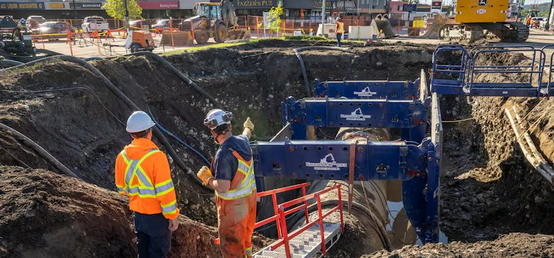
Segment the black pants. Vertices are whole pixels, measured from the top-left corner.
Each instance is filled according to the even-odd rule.
[[[171,249],[171,233],[168,228],[169,222],[161,213],[159,214],[148,215],[135,212],[134,214],[135,230],[138,240],[137,244],[138,246],[138,258],[165,258]]]
[[[343,33],[336,33],[337,41],[337,46],[340,47],[341,47],[341,42],[343,35]]]

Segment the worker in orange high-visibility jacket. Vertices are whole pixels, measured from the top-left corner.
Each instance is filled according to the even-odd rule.
[[[337,16],[336,22],[337,26],[336,30],[337,44],[338,47],[341,47],[341,41],[343,37],[344,32],[344,24],[339,16],[338,18]]]
[[[133,138],[132,144],[126,146],[122,152],[117,156],[115,167],[115,183],[120,194],[128,195],[130,199],[129,206],[130,210],[134,211],[135,232],[137,236],[138,254],[140,258],[152,258],[165,257],[171,248],[171,233],[178,228],[177,218],[180,212],[177,207],[175,190],[170,173],[170,169],[167,157],[152,141],[152,128],[155,124],[145,112],[136,111],[127,120],[127,130]]]
[[[253,165],[252,152],[249,145],[249,140],[254,129],[254,126],[249,117],[244,124],[243,135],[233,136],[231,127],[232,113],[217,109],[209,112],[203,122],[211,131],[212,136],[220,146],[210,168],[204,166],[197,174],[204,184],[208,184],[215,190],[218,215],[218,225],[220,248],[224,258],[237,258],[252,257],[252,236],[256,220],[256,186]]]

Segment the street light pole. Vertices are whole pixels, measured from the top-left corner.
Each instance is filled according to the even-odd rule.
[[[76,6],[75,0],[73,0],[73,7],[74,15],[74,19],[77,19],[77,15]]]

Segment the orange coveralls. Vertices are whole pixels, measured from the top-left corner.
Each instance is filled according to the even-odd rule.
[[[218,193],[216,190],[216,202],[218,213],[218,227],[219,231],[220,247],[224,258],[237,258],[252,257],[252,236],[256,220],[256,186],[252,160],[246,161],[235,151],[230,149],[238,161],[238,167],[235,176],[231,182],[229,191],[225,193]],[[213,171],[213,161],[211,170]]]

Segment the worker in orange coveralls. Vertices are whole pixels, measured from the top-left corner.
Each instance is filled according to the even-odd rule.
[[[212,136],[220,146],[210,168],[202,167],[197,175],[203,181],[204,185],[208,184],[215,190],[218,215],[218,223],[220,246],[224,258],[237,258],[252,257],[252,236],[256,220],[256,186],[253,165],[252,152],[249,145],[249,140],[254,129],[254,126],[249,117],[244,123],[243,135],[233,136],[231,127],[232,113],[220,109],[210,110],[203,123],[211,130]]]
[[[138,239],[138,258],[164,258],[171,249],[171,233],[179,227],[177,219],[179,212],[176,202],[176,195],[170,173],[170,169],[167,157],[152,141],[152,127],[155,125],[149,116],[143,111],[136,111],[127,120],[127,130],[133,138],[133,142],[125,147],[123,151],[117,156],[115,168],[115,181],[119,193],[130,197],[129,207],[134,212],[135,231]]]

